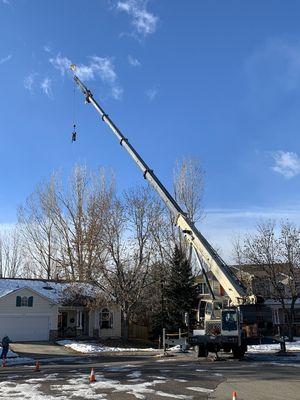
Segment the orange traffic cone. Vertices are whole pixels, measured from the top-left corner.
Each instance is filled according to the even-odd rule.
[[[232,400],[237,400],[237,392],[235,391],[233,391],[232,396]]]
[[[91,372],[89,378],[90,383],[95,382],[96,381],[95,372],[94,374],[94,370],[92,367]]]
[[[6,358],[3,358],[2,361],[2,367],[6,367]]]
[[[36,372],[40,372],[40,365],[39,361],[36,361],[35,368],[34,372],[35,371]]]

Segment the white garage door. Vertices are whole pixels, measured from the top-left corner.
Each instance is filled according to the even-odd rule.
[[[13,342],[18,341],[45,341],[49,340],[49,316],[8,316],[2,314],[0,317],[0,335],[1,339],[6,333]]]

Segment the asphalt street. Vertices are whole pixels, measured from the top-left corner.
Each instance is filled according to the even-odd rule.
[[[300,399],[300,386],[299,373],[300,363],[293,358],[279,358],[259,356],[249,356],[243,361],[238,361],[227,357],[219,361],[214,361],[203,359],[196,359],[193,353],[175,355],[174,357],[163,358],[151,355],[107,355],[83,357],[75,357],[59,360],[50,358],[41,363],[41,372],[34,372],[34,365],[3,367],[0,372],[0,399],[34,399],[57,400],[74,399],[78,400],[89,399],[125,400],[134,399],[204,399],[231,400],[232,390],[238,391],[238,400],[265,400],[274,399],[296,400]],[[89,383],[90,368],[94,368],[96,379],[96,383]]]

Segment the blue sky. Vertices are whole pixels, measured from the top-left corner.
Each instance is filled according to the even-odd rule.
[[[225,258],[230,258],[230,240],[235,233],[251,230],[260,217],[282,218],[287,217],[299,224],[300,130],[300,4],[296,1],[220,1],[105,0],[0,0],[0,138],[0,224],[15,222],[17,208],[33,190],[37,183],[48,178],[54,170],[60,170],[65,177],[76,163],[85,163],[92,168],[102,166],[114,168],[120,190],[143,182],[140,173],[90,106],[85,105],[80,93],[76,93],[76,116],[78,141],[71,144],[73,117],[73,83],[67,67],[70,60],[78,65],[81,76],[110,115],[170,190],[175,160],[188,155],[199,157],[206,172],[205,204],[206,216],[201,227],[211,242],[218,247]]]

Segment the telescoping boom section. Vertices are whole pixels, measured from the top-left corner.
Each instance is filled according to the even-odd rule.
[[[154,173],[149,167],[111,119],[108,115],[94,98],[91,92],[75,74],[74,79],[84,95],[87,103],[92,104],[101,117],[102,121],[106,123],[124,148],[135,162],[143,173],[143,177],[148,181],[158,194],[173,215],[176,224],[182,231],[186,238],[193,246],[215,277],[225,290],[230,298],[233,305],[244,304],[247,300],[247,293],[245,289],[226,264],[217,253],[182,210],[178,204]]]

